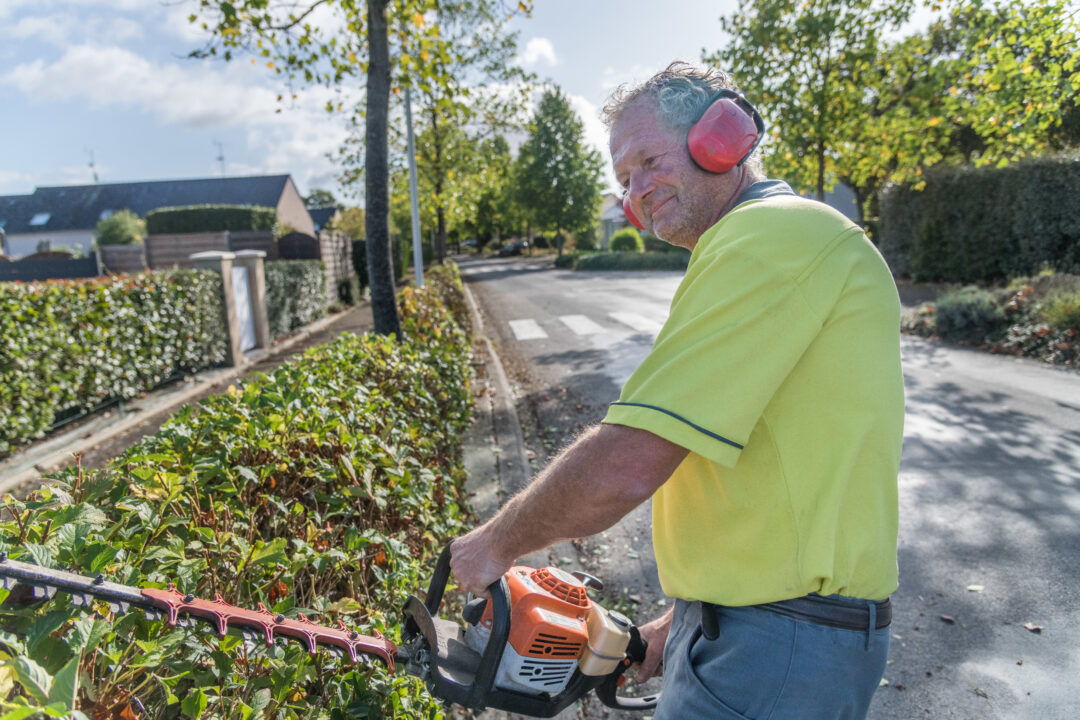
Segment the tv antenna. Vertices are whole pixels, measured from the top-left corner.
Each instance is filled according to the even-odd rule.
[[[100,182],[98,174],[96,170],[94,158],[94,154],[92,149],[86,148],[85,150],[89,157],[89,161],[88,166],[91,171],[94,183],[99,184]]]
[[[220,163],[221,173],[223,177],[226,175],[225,164],[225,158],[223,148],[223,144],[219,141],[216,140],[212,142],[218,148],[218,154],[215,159]]]

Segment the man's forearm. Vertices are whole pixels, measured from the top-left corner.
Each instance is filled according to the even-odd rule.
[[[590,430],[556,458],[525,490],[516,496],[483,528],[499,555],[508,561],[562,540],[594,534],[611,526],[649,497],[672,473],[687,453],[684,449],[645,431],[618,425],[601,425]]]

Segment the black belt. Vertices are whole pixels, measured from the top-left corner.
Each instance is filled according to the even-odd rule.
[[[787,600],[750,606],[792,618],[835,628],[862,631],[867,631],[871,622],[871,612],[869,604],[853,604],[847,601],[812,594]],[[717,615],[718,606],[702,602],[702,635],[709,640],[715,640],[719,634]],[[882,629],[891,625],[891,604],[888,598],[882,601],[874,603],[874,629]]]

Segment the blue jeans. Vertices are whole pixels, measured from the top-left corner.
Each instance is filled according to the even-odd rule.
[[[787,720],[852,720],[864,718],[885,669],[890,637],[888,627],[871,631],[839,629],[792,618],[754,607],[717,607],[720,635],[711,642],[700,635],[700,604],[677,600],[671,630],[665,647],[663,693],[654,720]]]

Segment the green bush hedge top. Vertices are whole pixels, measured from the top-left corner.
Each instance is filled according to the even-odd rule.
[[[161,208],[147,213],[145,220],[148,234],[170,234],[233,231],[248,231],[273,230],[277,221],[277,209],[260,206],[247,206],[206,204],[198,205]]]
[[[24,502],[9,498],[0,525],[0,548],[16,558],[141,586],[162,587],[172,581],[183,592],[249,607],[262,603],[274,612],[332,625],[338,618],[365,633],[380,629],[396,640],[399,611],[407,595],[425,586],[433,553],[465,528],[459,443],[471,410],[469,349],[439,295],[448,285],[402,296],[404,343],[382,336],[345,334],[274,371],[179,412],[160,430],[98,472],[61,472]],[[348,718],[442,718],[443,710],[413,677],[389,675],[379,665],[351,667],[321,651],[314,659],[301,644],[267,647],[230,635],[219,641],[206,626],[172,629],[139,613],[115,616],[104,604],[81,610],[60,594],[39,604],[5,608],[2,664],[10,681],[5,709],[39,717],[50,702],[52,717],[263,718],[341,720]]]
[[[326,277],[325,266],[321,260],[279,260],[266,263],[265,269],[267,313],[271,337],[276,339],[325,315],[327,310]]]
[[[927,172],[925,190],[919,191],[897,186],[885,189],[881,197],[881,214],[876,240],[894,273],[922,281],[983,282],[1034,274],[1046,266],[1061,272],[1080,272],[1080,204],[1070,199],[1080,196],[1080,160],[1045,158],[1018,163],[1002,168],[938,168]]]
[[[179,371],[188,372],[218,364],[226,359],[227,341],[223,320],[219,275],[207,270],[175,270],[87,280],[0,284],[0,454],[41,435],[50,428],[58,414],[66,410],[92,408],[110,399],[134,397]]]

